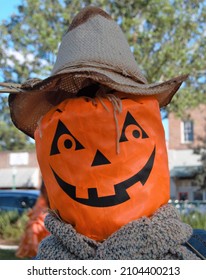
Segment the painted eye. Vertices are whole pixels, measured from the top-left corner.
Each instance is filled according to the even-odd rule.
[[[60,151],[59,147],[63,147],[65,149],[69,149],[74,148],[74,150],[77,150],[84,149],[84,147],[72,134],[69,130],[63,123],[63,122],[59,120],[57,127],[52,143],[50,154],[51,155],[59,154],[60,152]]]
[[[72,148],[73,144],[71,140],[68,139],[64,141],[64,146],[67,150],[68,149]]]
[[[132,135],[135,137],[133,138],[138,138],[142,135],[141,134],[138,130],[134,130],[132,133]]]
[[[128,141],[128,138],[126,136],[126,129],[129,127],[130,130],[133,137],[137,139],[140,138],[144,139],[145,138],[149,138],[149,137],[142,127],[139,124],[129,112],[128,111],[123,125],[123,126],[119,142],[123,142]]]

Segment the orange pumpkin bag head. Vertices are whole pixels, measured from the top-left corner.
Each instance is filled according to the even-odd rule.
[[[121,99],[122,110],[118,113],[113,103],[106,98],[88,99],[84,97],[79,97],[65,100],[57,106],[53,108],[44,116],[35,132],[36,147],[38,160],[47,190],[51,209],[57,210],[61,218],[66,222],[72,224],[78,232],[98,241],[102,241],[125,224],[140,217],[152,215],[156,209],[167,202],[169,198],[169,174],[164,132],[161,119],[158,101],[152,97],[135,97],[131,99]]]

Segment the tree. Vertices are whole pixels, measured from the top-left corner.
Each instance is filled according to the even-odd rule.
[[[203,137],[198,137],[199,144],[198,146],[194,148],[194,153],[200,156],[200,160],[201,164],[198,168],[193,181],[193,184],[200,187],[202,189],[206,190],[206,117],[204,117],[204,125],[202,128],[203,133],[204,132]]]
[[[145,0],[124,0],[120,1],[116,0],[109,1],[101,0],[80,1],[74,0],[22,0],[22,4],[18,8],[16,13],[9,19],[4,21],[0,26],[1,39],[0,40],[0,64],[2,80],[6,81],[21,82],[33,77],[46,77],[49,75],[55,60],[59,42],[61,38],[75,14],[83,7],[91,4],[103,8],[120,24],[128,39],[129,43],[139,65],[149,82],[163,81],[171,77],[185,73],[189,73],[190,77],[185,84],[181,91],[181,95],[177,93],[172,103],[166,110],[182,114],[188,107],[195,106],[200,102],[205,102],[205,84],[206,62],[204,58],[206,50],[206,5],[204,0]],[[5,108],[5,104],[3,103],[2,107]]]
[[[4,96],[1,96],[1,103],[0,108],[1,106],[0,123],[0,152],[3,151],[8,150],[13,151],[26,150],[30,150],[34,149],[34,142],[33,142],[24,134],[19,131],[11,122],[9,110],[7,102],[7,96],[2,95]]]
[[[193,181],[194,185],[196,185],[200,187],[200,188],[205,190],[206,188],[206,151],[205,146],[206,148],[206,143],[204,143],[204,147],[201,149],[194,152],[200,155],[201,165],[198,169],[194,179]]]

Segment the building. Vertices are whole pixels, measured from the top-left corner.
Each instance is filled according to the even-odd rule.
[[[0,152],[0,189],[39,189],[42,182],[41,175],[37,160],[35,151],[33,152]]]
[[[191,109],[187,111],[182,119],[176,116],[174,113],[170,113],[168,119],[169,133],[168,146],[168,150],[169,164],[171,180],[171,199],[186,200],[206,200],[206,191],[201,189],[192,182],[195,176],[201,169],[202,163],[201,165],[200,155],[194,153],[194,149],[203,144],[202,140],[206,138],[206,105],[200,104],[197,108]]]

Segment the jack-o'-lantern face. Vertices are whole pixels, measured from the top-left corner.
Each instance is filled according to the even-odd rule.
[[[35,132],[35,136],[38,160],[47,190],[51,208],[58,211],[62,219],[74,226],[78,232],[97,240],[103,240],[123,225],[144,215],[149,216],[160,206],[168,201],[169,195],[169,176],[164,134],[157,101],[153,98],[122,99],[122,113],[116,113],[116,122],[112,103],[107,99],[102,99],[101,103],[97,98],[95,103],[82,97],[64,101],[44,116],[39,127]],[[121,150],[117,154],[117,147]],[[109,110],[105,110],[105,105]]]

